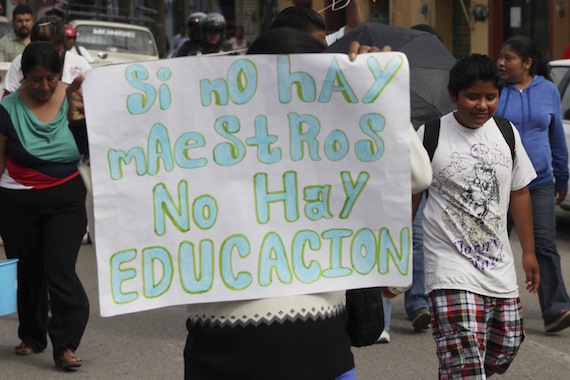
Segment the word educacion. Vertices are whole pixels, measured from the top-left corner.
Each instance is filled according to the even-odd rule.
[[[309,230],[298,231],[287,245],[277,233],[272,232],[265,235],[257,255],[253,255],[251,242],[244,235],[234,235],[226,238],[216,252],[213,241],[206,239],[199,242],[198,247],[188,240],[179,243],[177,255],[173,255],[164,247],[147,247],[139,251],[134,248],[115,253],[110,260],[112,297],[117,305],[136,301],[141,295],[139,291],[127,289],[142,288],[144,298],[156,298],[168,291],[174,285],[180,286],[187,294],[202,294],[211,290],[218,275],[227,291],[241,291],[253,285],[254,281],[263,288],[275,283],[292,284],[295,280],[307,284],[326,278],[331,279],[349,276],[355,272],[365,276],[375,270],[382,274],[388,273],[391,262],[400,274],[406,275],[410,269],[411,245],[410,229],[406,227],[400,231],[398,247],[387,228],[381,228],[377,233],[366,228],[355,231],[348,229],[333,229],[320,233]],[[343,252],[343,239],[351,238],[350,252]],[[349,255],[351,268],[343,266],[343,255]],[[240,267],[255,268],[252,270],[239,270]],[[137,266],[142,267],[142,273],[137,273]],[[239,265],[247,260],[252,264]],[[291,247],[289,253],[285,247]]]

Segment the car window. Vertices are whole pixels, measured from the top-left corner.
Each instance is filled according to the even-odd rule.
[[[570,120],[570,66],[551,66],[551,76],[553,81],[556,85],[561,93],[562,113],[564,119]]]
[[[551,74],[553,82],[558,86],[564,77],[564,76],[570,69],[570,67],[562,66],[553,66],[555,67],[551,67]]]
[[[77,25],[77,44],[83,46],[87,49],[112,52],[121,52],[146,55],[154,56],[158,54],[154,45],[152,35],[145,31],[123,28],[112,28],[103,26],[83,25]]]

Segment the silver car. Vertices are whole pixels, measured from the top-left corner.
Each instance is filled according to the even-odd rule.
[[[95,60],[92,64],[93,67],[110,64],[154,60],[159,59],[158,49],[153,35],[149,29],[142,26],[122,23],[108,22],[89,20],[75,20],[69,23],[77,29],[77,37],[76,44],[85,47]]]
[[[564,129],[570,157],[570,59],[564,59],[562,60],[555,60],[550,62],[552,70],[551,74],[554,82],[558,87],[561,97],[563,121],[563,125]],[[564,209],[570,211],[570,191],[565,200],[559,205]]]

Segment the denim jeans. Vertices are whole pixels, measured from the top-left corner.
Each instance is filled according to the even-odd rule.
[[[392,307],[392,300],[387,298],[382,297],[383,308],[384,322],[384,327],[383,331],[389,332],[390,330],[391,317]]]
[[[542,312],[543,321],[547,324],[553,321],[563,309],[570,309],[570,298],[566,290],[561,270],[561,260],[556,248],[556,225],[555,202],[555,191],[553,182],[530,189],[530,193],[532,205],[535,246],[535,252],[540,268],[540,272],[541,282],[538,291],[539,300]]]
[[[410,320],[412,320],[416,311],[422,308],[427,308],[429,311],[428,298],[425,292],[424,258],[423,245],[423,230],[422,226],[423,216],[423,211],[426,201],[426,193],[424,193],[413,223],[413,280],[411,288],[405,292],[405,306],[406,312]]]

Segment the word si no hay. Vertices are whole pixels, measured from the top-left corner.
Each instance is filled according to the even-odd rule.
[[[202,106],[207,107],[212,104],[211,100],[213,95],[216,105],[227,105],[230,99],[236,105],[246,105],[254,96],[258,87],[258,71],[255,63],[245,57],[234,61],[229,67],[226,79],[201,79],[200,84],[200,97]],[[161,110],[166,110],[170,107],[172,99],[170,89],[166,83],[173,76],[169,68],[161,68],[157,70],[156,76],[162,82],[157,89],[151,84],[147,82],[149,75],[148,71],[144,65],[135,64],[127,67],[125,75],[128,83],[134,88],[143,92],[130,94],[127,98],[127,110],[134,115],[144,114],[149,111],[157,101]],[[297,87],[297,97],[303,102],[317,102],[317,83],[311,74],[303,71],[291,72],[290,56],[284,55],[277,58],[278,90],[279,102],[284,104],[291,103],[293,86]],[[404,61],[403,56],[397,55],[390,59],[383,69],[375,56],[367,57],[367,65],[375,81],[361,99],[364,104],[373,103],[400,69]],[[336,57],[332,55],[330,64],[318,98],[318,102],[325,103],[330,102],[333,92],[339,92],[348,103],[358,103],[358,97],[354,92]]]

